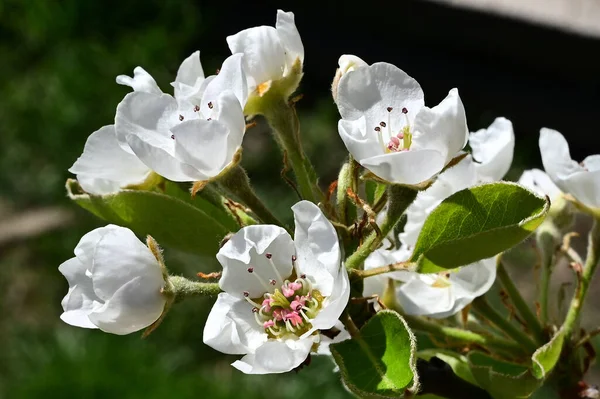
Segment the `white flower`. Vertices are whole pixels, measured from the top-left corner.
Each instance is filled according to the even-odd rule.
[[[475,167],[479,182],[501,180],[509,170],[512,163],[514,152],[515,138],[512,124],[507,118],[499,117],[486,129],[481,129],[469,135],[469,141],[472,151],[472,156],[475,161]]]
[[[76,256],[60,264],[59,271],[68,279],[69,291],[62,301],[64,312],[61,316],[62,320],[74,326],[88,328],[98,328],[106,332],[122,335],[131,333],[147,327],[159,318],[165,305],[165,298],[161,293],[164,283],[160,265],[150,250],[128,229],[113,225],[109,225],[94,230],[84,235],[74,250]]]
[[[338,124],[339,133],[348,150],[360,164],[382,179],[394,183],[415,185],[434,177],[452,160],[467,143],[468,133],[464,108],[456,89],[452,89],[444,100],[434,108],[424,107],[424,95],[418,82],[397,67],[387,63],[376,63],[370,66],[359,67],[356,63],[341,78],[338,85],[336,102],[342,118]]]
[[[136,80],[147,82],[148,78],[138,70],[134,78],[119,77],[117,81],[133,86],[135,91],[127,95],[118,106],[115,121],[116,135],[123,149],[131,151],[147,166],[161,176],[174,181],[200,181],[211,180],[232,164],[235,155],[241,146],[245,128],[243,109],[247,96],[246,80],[242,67],[242,54],[232,55],[224,62],[219,74],[205,79],[197,51],[182,63],[174,83],[175,97],[148,89],[152,84],[136,84]]]
[[[562,134],[554,130],[542,128],[540,132],[539,145],[543,164],[546,172],[559,189],[566,193],[570,194],[583,204],[591,208],[600,208],[600,155],[591,155],[587,157],[579,164],[571,158],[567,141]]]
[[[89,136],[84,147],[83,153],[68,171],[77,175],[78,182],[85,191],[91,194],[100,195],[113,193],[129,186],[143,183],[151,172],[149,168],[134,155],[126,151],[119,145],[115,132],[114,125],[107,125],[96,131]]]
[[[271,26],[262,26],[249,28],[227,37],[227,42],[232,53],[244,53],[244,66],[247,77],[247,81],[250,93],[256,90],[260,96],[270,87],[271,82],[287,77],[294,68],[295,64],[299,62],[301,68],[304,58],[304,48],[298,31],[295,25],[293,13],[278,10],[275,28]]]
[[[443,318],[448,317],[460,311],[477,297],[486,293],[494,283],[496,275],[496,263],[495,258],[488,258],[451,271],[434,274],[422,274],[410,272],[406,272],[402,284],[397,286],[396,291],[398,298],[404,312],[411,315],[422,315],[434,318]]]
[[[519,179],[518,183],[532,190],[540,196],[548,196],[552,202],[557,199],[562,195],[562,191],[556,186],[552,180],[543,170],[535,169],[525,170]]]
[[[219,285],[224,292],[220,294],[209,315],[204,331],[203,339],[206,344],[224,353],[245,355],[242,359],[232,363],[234,367],[249,374],[283,373],[298,367],[320,343],[328,344],[330,340],[322,339],[318,331],[330,329],[338,324],[338,320],[349,299],[349,282],[347,272],[341,264],[341,254],[335,230],[316,205],[306,201],[302,201],[293,206],[296,227],[294,241],[283,228],[272,225],[253,225],[242,228],[219,251],[217,258],[224,268]]]

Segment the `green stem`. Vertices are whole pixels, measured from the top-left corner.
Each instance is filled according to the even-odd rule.
[[[181,276],[169,276],[168,280],[171,284],[170,289],[175,301],[179,301],[188,297],[201,296],[216,296],[221,292],[218,283],[207,283],[191,281]]]
[[[269,210],[266,206],[255,193],[250,184],[247,174],[240,165],[235,166],[220,178],[219,183],[230,192],[236,196],[256,214],[264,223],[284,226]]]
[[[484,297],[479,297],[474,300],[472,304],[474,310],[484,319],[494,324],[521,346],[529,352],[532,353],[536,351],[538,347],[534,341],[526,334],[509,321],[503,316],[494,310],[485,299]]]
[[[355,193],[357,190],[356,175],[357,171],[356,164],[351,155],[350,154],[348,162],[344,164],[340,170],[338,177],[338,181],[336,197],[338,220],[346,225],[350,225],[355,217],[356,211],[354,207],[349,207],[350,202],[348,198],[347,190],[350,189]]]
[[[374,231],[367,237],[359,248],[347,259],[345,264],[348,269],[359,269],[366,258],[375,250],[379,247],[387,235],[391,232],[402,216],[407,207],[413,202],[417,194],[417,190],[405,186],[395,185],[389,186],[389,204],[387,213],[385,219],[380,227],[380,233]]]
[[[541,263],[542,264],[539,296],[540,310],[540,318],[543,325],[547,325],[549,318],[549,291],[552,271],[552,267],[556,245],[556,237],[561,235],[551,223],[545,223],[538,231],[536,235],[537,246],[540,251]]]
[[[289,104],[282,98],[278,97],[269,102],[269,107],[263,110],[263,114],[269,123],[273,131],[278,143],[286,153],[295,174],[299,192],[304,199],[317,203],[323,195],[318,187],[314,170],[308,159],[305,155],[300,140],[300,125],[295,108]]]
[[[404,262],[400,262],[383,266],[370,269],[366,270],[354,269],[349,269],[350,276],[353,278],[358,278],[362,279],[396,271],[403,271],[410,270],[415,264],[411,262],[408,261]]]
[[[403,315],[409,326],[415,330],[430,334],[440,339],[452,339],[463,343],[476,344],[488,349],[497,349],[512,353],[523,350],[517,343],[506,339],[489,335],[484,335],[460,328],[445,326],[425,319],[421,317]]]
[[[584,302],[588,291],[589,286],[599,262],[600,254],[600,221],[595,219],[591,230],[589,234],[588,243],[588,248],[586,260],[583,270],[579,279],[579,283],[571,302],[570,307],[566,316],[563,326],[565,336],[569,338],[573,331],[580,314]]]
[[[531,330],[539,346],[543,345],[546,341],[547,338],[539,321],[532,309],[528,305],[514,284],[506,269],[498,256],[498,266],[497,271],[498,277],[508,295],[518,312],[525,321],[527,325]]]

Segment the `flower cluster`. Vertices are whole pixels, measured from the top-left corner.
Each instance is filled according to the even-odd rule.
[[[141,67],[134,68],[133,76],[119,75],[115,81],[132,89],[118,104],[114,122],[89,135],[82,154],[71,167],[83,192],[77,195],[83,206],[108,220],[173,243],[187,239],[186,250],[207,243],[223,270],[198,277],[219,281],[194,281],[168,274],[159,246],[150,235],[145,246],[129,228],[111,225],[93,230],[81,238],[73,257],[58,267],[69,283],[61,317],[68,324],[122,335],[147,328],[146,335],[159,325],[172,305],[194,295],[217,296],[202,333],[203,343],[223,353],[242,356],[231,365],[247,374],[283,373],[302,367],[312,354],[331,354],[337,359],[335,349],[357,342],[339,342],[362,335],[378,309],[368,301],[379,296],[378,303],[405,314],[442,319],[456,314],[490,289],[497,275],[496,254],[510,245],[452,265],[453,269],[428,274],[388,267],[401,263],[420,263],[418,240],[432,211],[459,190],[475,198],[476,186],[498,187],[512,165],[515,141],[512,122],[500,116],[486,129],[469,133],[465,108],[455,87],[437,106],[426,107],[420,83],[396,66],[381,61],[370,65],[355,55],[341,55],[331,90],[340,115],[338,132],[350,155],[337,180],[325,195],[301,143],[293,95],[303,74],[304,48],[291,13],[278,10],[276,27],[264,26],[249,28],[225,39],[232,53],[214,75],[206,76],[197,50],[180,64],[170,94],[162,91],[152,76]],[[528,215],[509,224],[528,233],[541,224],[549,203],[531,191],[547,196],[556,208],[562,201],[600,218],[600,155],[592,155],[579,164],[571,159],[567,142],[559,132],[543,128],[539,142],[545,172],[536,169],[523,172],[518,190],[541,207],[540,215]],[[292,207],[295,227],[293,236],[254,192],[240,163],[247,118],[263,115],[281,147],[284,161],[282,175],[302,199]],[[472,342],[500,342],[503,358],[512,343],[490,336]],[[468,215],[490,215],[493,205],[463,210]],[[193,195],[204,189],[202,200],[190,198],[189,187]],[[361,348],[372,344],[369,336],[359,344]],[[295,182],[286,175],[288,168],[294,170]],[[559,209],[547,218],[555,224]],[[507,334],[525,334],[509,326]],[[203,226],[202,234],[193,234],[196,226]],[[375,356],[370,348],[367,358]]]

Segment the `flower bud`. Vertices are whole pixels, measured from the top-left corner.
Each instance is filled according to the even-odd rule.
[[[69,291],[62,301],[64,311],[60,319],[74,326],[86,328],[98,328],[106,332],[121,335],[128,334],[144,328],[155,322],[161,316],[167,300],[162,293],[165,283],[159,262],[148,247],[143,244],[130,229],[112,225],[93,230],[84,235],[74,250],[75,256],[60,265],[59,270],[67,279],[69,284]]]

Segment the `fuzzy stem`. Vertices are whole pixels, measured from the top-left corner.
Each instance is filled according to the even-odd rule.
[[[349,203],[347,191],[350,188],[353,192],[357,192],[356,175],[356,163],[350,154],[348,162],[344,164],[340,170],[338,177],[338,183],[336,196],[337,212],[339,221],[346,225],[350,225],[355,216],[356,211],[350,212],[355,208],[348,208]]]
[[[360,269],[365,259],[375,250],[379,247],[385,238],[393,229],[400,219],[407,208],[415,199],[418,191],[409,187],[397,185],[393,185],[389,187],[389,204],[387,213],[385,219],[380,227],[380,232],[373,231],[364,241],[360,247],[346,260],[346,267],[349,269]]]
[[[365,279],[366,278],[375,276],[396,271],[403,271],[410,270],[415,264],[411,262],[408,261],[404,262],[400,262],[370,269],[366,270],[354,269],[349,269],[350,276],[353,278]]]
[[[588,243],[588,248],[586,260],[583,270],[579,279],[579,283],[571,302],[570,306],[563,325],[564,333],[566,337],[570,337],[573,331],[580,314],[584,302],[588,291],[589,286],[599,262],[600,254],[600,220],[595,219],[589,234]]]
[[[237,165],[227,172],[219,181],[228,191],[235,195],[257,215],[264,223],[284,226],[269,210],[261,200],[255,193],[251,186],[247,175],[245,171],[241,166]]]
[[[288,104],[283,98],[278,97],[269,102],[269,107],[261,111],[273,130],[274,135],[279,145],[286,151],[287,155],[295,174],[299,192],[304,199],[317,203],[323,195],[319,188],[318,188],[314,174],[314,169],[305,155],[300,140],[300,125],[296,111],[293,105]]]
[[[537,245],[540,251],[541,263],[542,263],[539,298],[540,306],[540,318],[543,325],[547,325],[549,318],[549,292],[554,256],[556,245],[556,237],[560,234],[552,224],[546,222],[536,235]]]
[[[221,292],[218,283],[207,283],[191,281],[181,276],[169,276],[169,281],[171,284],[172,293],[176,302],[186,298],[196,296],[216,296]]]
[[[473,309],[479,314],[481,318],[487,320],[495,325],[530,353],[532,353],[536,351],[538,347],[534,341],[526,334],[509,321],[503,316],[494,310],[485,299],[484,297],[478,297],[473,302]]]
[[[515,307],[530,329],[536,340],[538,345],[543,345],[546,341],[546,337],[543,331],[543,329],[538,319],[532,309],[528,305],[514,284],[507,271],[498,256],[498,266],[497,271],[498,277]]]

